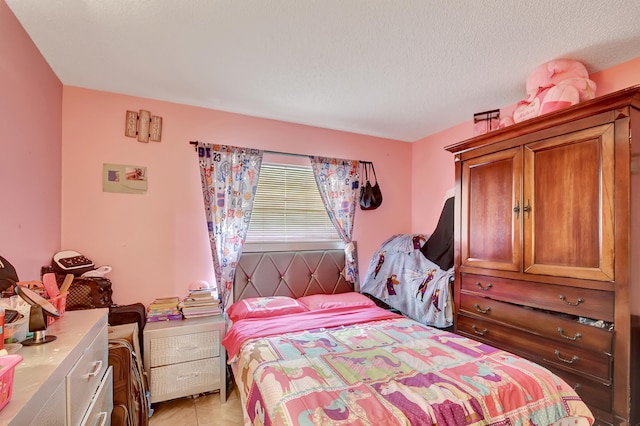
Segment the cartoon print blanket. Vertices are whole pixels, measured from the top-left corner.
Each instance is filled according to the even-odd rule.
[[[442,425],[546,425],[557,424],[589,425],[594,422],[591,413],[571,387],[543,367],[509,353],[443,330],[423,325],[404,317],[325,329],[320,322],[315,329],[259,338],[254,336],[243,343],[236,363],[232,364],[245,413],[245,423],[253,425]],[[287,316],[294,322],[296,313]]]
[[[437,265],[425,257],[419,250],[428,238],[421,234],[401,234],[392,237],[385,241],[373,256],[366,275],[360,287],[361,293],[368,293],[385,302],[409,317],[421,323],[441,328],[445,328],[453,324],[453,313],[450,287],[450,281],[453,277],[453,268],[444,271]]]

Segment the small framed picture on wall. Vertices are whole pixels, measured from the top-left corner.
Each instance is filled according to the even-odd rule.
[[[109,164],[105,163],[103,166],[103,192],[127,193],[134,194],[141,194],[146,193],[148,180],[147,173],[147,168],[143,166],[126,165],[118,164]]]

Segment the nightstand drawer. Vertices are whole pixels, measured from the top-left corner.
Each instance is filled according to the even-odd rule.
[[[219,388],[221,384],[220,367],[221,357],[215,357],[206,359],[159,367],[151,368],[150,373],[150,386],[151,402],[161,401],[175,398],[190,394],[195,394],[208,391]]]
[[[218,330],[189,334],[168,336],[164,337],[152,337],[149,342],[150,346],[150,368],[213,357],[219,356],[220,346],[220,334]]]
[[[144,331],[144,365],[148,379],[151,403],[218,390],[223,404],[226,400],[226,360],[224,348],[220,344],[224,336],[226,325],[224,318],[219,315],[180,320],[152,322],[146,324]]]

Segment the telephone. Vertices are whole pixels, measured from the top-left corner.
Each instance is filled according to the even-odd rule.
[[[52,266],[57,272],[64,273],[71,273],[75,275],[80,275],[84,273],[95,269],[95,266],[93,262],[85,256],[78,252],[70,250],[65,250],[54,254],[52,261]]]

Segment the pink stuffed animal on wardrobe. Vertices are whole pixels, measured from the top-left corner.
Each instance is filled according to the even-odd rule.
[[[541,65],[534,70],[528,78],[526,84],[527,98],[519,102],[515,109],[511,118],[507,117],[501,122],[501,127],[516,123],[573,105],[583,101],[593,99],[596,91],[596,84],[591,80],[585,67],[581,62],[567,59],[556,59]]]

